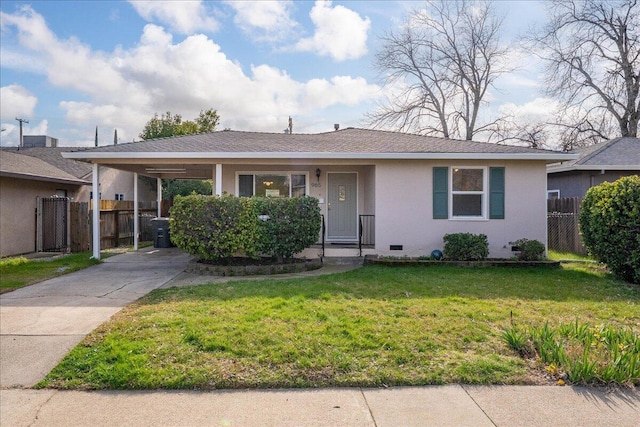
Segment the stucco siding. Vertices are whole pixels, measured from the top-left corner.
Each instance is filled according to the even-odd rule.
[[[101,166],[99,173],[99,181],[101,197],[102,200],[114,200],[116,194],[124,194],[124,200],[134,201],[133,187],[134,189],[134,173]],[[156,186],[155,179],[149,179],[145,180],[142,176],[138,176],[138,196],[140,201],[156,201]],[[86,202],[90,201],[90,195],[92,190],[92,186],[85,186],[79,193],[75,201]]]
[[[67,190],[67,196],[73,198],[77,197],[78,186],[52,183],[48,182],[31,180],[8,178],[2,177],[0,181],[0,253],[2,257],[34,252],[36,248],[36,197],[48,197],[56,195],[56,190]]]
[[[489,163],[463,161],[447,162],[419,161],[410,162],[386,161],[377,163],[375,172],[376,194],[376,252],[380,254],[417,256],[428,255],[433,249],[443,249],[443,236],[448,233],[465,232],[487,234],[489,242],[490,257],[504,258],[513,256],[509,243],[521,238],[536,239],[545,244],[547,240],[546,217],[546,168],[544,162],[511,162]],[[432,200],[433,182],[433,170],[434,166],[492,166],[505,167],[505,219],[497,220],[483,220],[433,219],[433,204]],[[402,251],[390,251],[390,245],[402,245]]]

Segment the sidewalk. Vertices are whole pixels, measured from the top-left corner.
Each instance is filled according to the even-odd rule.
[[[0,296],[0,426],[187,426],[462,426],[640,426],[640,393],[636,391],[605,392],[601,390],[576,387],[538,386],[496,386],[490,387],[458,385],[372,389],[349,388],[285,390],[226,390],[210,392],[182,391],[108,391],[90,392],[24,389],[37,383],[86,335],[126,305],[159,287],[185,286],[233,279],[195,276],[181,273],[189,258],[178,249],[146,249],[107,258],[102,264],[14,291]],[[295,277],[345,271],[354,267],[335,265],[311,272],[278,277]]]
[[[448,385],[425,387],[403,387],[384,389],[363,389],[353,388],[325,389],[194,392],[190,391],[164,391],[150,392],[116,391],[86,392],[46,390],[0,390],[0,425],[5,426],[141,426],[342,426],[358,427],[417,426],[498,426],[637,427],[640,423],[640,395],[636,392],[606,393],[602,391],[576,387],[534,386],[497,386],[493,387]]]

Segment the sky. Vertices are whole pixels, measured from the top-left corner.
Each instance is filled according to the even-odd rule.
[[[423,3],[415,1],[101,1],[1,1],[0,6],[0,98],[1,146],[18,146],[19,138],[18,118],[28,120],[23,126],[24,135],[47,135],[59,139],[59,146],[93,146],[97,126],[100,145],[112,145],[116,128],[119,142],[134,142],[151,116],[169,111],[191,120],[202,110],[214,108],[220,116],[219,129],[268,132],[283,132],[292,116],[294,133],[332,132],[335,123],[345,127],[369,127],[365,117],[389,93],[374,65],[375,54],[381,47],[380,36],[399,29],[409,12]],[[540,63],[516,46],[517,39],[533,25],[540,25],[546,17],[542,1],[497,1],[497,9],[504,17],[504,42],[515,48],[510,59],[516,70],[501,77],[487,95],[486,117],[509,111],[524,119],[548,115],[552,101],[543,97]]]

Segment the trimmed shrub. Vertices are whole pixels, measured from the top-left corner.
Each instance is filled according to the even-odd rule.
[[[489,252],[487,236],[483,234],[461,233],[445,234],[443,238],[445,244],[444,245],[443,254],[446,259],[459,260],[481,260],[487,258]]]
[[[241,253],[251,257],[255,257],[257,252],[256,243],[258,239],[258,220],[255,205],[251,199],[228,196],[207,196],[194,194],[187,196],[176,196],[170,212],[169,220],[171,239],[174,244],[189,254],[196,255],[205,260],[217,260],[223,258],[228,258]]]
[[[545,248],[544,244],[536,240],[531,240],[524,238],[514,241],[513,245],[519,249],[517,256],[518,260],[529,261],[538,261],[544,259]]]
[[[317,242],[321,224],[321,217],[318,200],[312,197],[302,197],[298,198],[253,198],[258,213],[263,219],[259,221],[259,238],[257,244],[258,251],[263,254],[275,257],[281,262]]]
[[[590,188],[582,202],[579,218],[579,224],[585,246],[592,256],[605,264],[618,277],[629,282],[640,284],[640,176],[622,177],[613,183],[606,182],[598,186]]]

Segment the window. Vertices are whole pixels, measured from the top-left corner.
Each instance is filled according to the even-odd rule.
[[[120,201],[124,200],[124,194],[116,193],[115,196],[115,200]]]
[[[301,197],[307,195],[307,173],[298,173],[263,172],[259,173],[239,173],[237,181],[237,194],[241,197],[249,197],[253,196],[264,197]]]
[[[485,195],[484,191],[485,187],[485,172],[484,168],[451,168],[451,175],[452,188],[451,195],[451,215],[453,218],[460,217],[485,217],[484,207]]]
[[[560,198],[560,190],[548,190],[547,193],[547,199],[556,199]]]
[[[454,167],[450,169],[446,167],[433,167],[433,219],[440,219],[496,219],[504,219],[505,189],[504,182],[506,170],[502,167]]]

